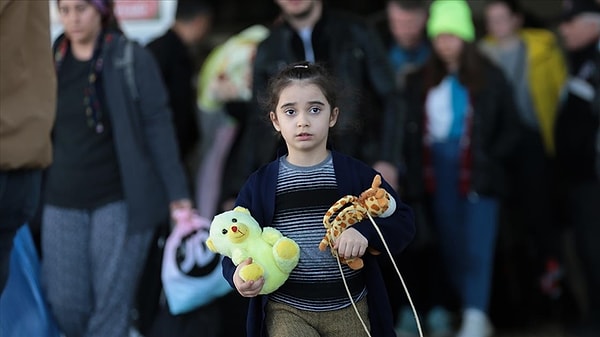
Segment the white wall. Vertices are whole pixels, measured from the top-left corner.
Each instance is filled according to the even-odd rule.
[[[145,44],[155,37],[160,35],[168,29],[173,23],[177,4],[177,0],[115,0],[115,11],[124,32],[128,37],[141,43]],[[49,0],[51,21],[51,33],[52,41],[62,33],[62,29],[58,15],[56,0]]]

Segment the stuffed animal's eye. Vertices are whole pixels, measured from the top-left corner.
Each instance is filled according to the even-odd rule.
[[[222,234],[225,234],[223,235],[227,234],[228,230],[227,232],[227,229],[222,229]]]
[[[236,218],[232,218],[231,222],[232,220],[232,223],[236,223],[237,221],[237,219]]]

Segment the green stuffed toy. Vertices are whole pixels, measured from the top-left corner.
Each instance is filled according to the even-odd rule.
[[[272,227],[261,228],[257,221],[252,217],[248,209],[238,206],[232,210],[224,212],[215,216],[210,226],[209,237],[206,242],[208,248],[212,251],[231,258],[236,266],[248,258],[252,258],[252,263],[244,267],[239,272],[239,276],[245,281],[256,280],[263,276],[265,281],[260,294],[268,294],[278,289],[287,279],[290,273],[298,264],[300,253],[299,247],[295,241],[282,235],[278,230]]]

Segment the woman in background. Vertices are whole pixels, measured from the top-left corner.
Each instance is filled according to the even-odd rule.
[[[45,186],[45,205],[42,218],[43,279],[48,301],[59,326],[66,336],[129,336],[131,312],[138,282],[156,226],[167,219],[170,211],[191,209],[184,173],[180,163],[165,89],[157,66],[149,52],[126,40],[115,24],[111,0],[58,0],[58,10],[65,33],[55,41],[55,61],[58,81],[57,118],[53,130],[54,160],[46,175]]]
[[[404,184],[405,198],[428,200],[434,227],[440,239],[440,247],[449,280],[460,301],[463,316],[458,337],[490,337],[493,329],[488,314],[498,219],[499,198],[505,193],[506,177],[504,163],[513,151],[518,135],[516,114],[512,100],[512,92],[501,71],[484,58],[474,45],[475,35],[470,9],[466,1],[437,1],[432,2],[427,27],[433,50],[432,56],[420,71],[408,77],[409,84],[404,93],[407,104],[406,137],[404,144],[404,154],[407,165],[406,179]]]
[[[553,163],[555,155],[554,132],[559,100],[567,75],[567,70],[562,51],[553,33],[544,29],[523,27],[525,15],[515,0],[488,0],[485,9],[485,16],[488,35],[480,44],[481,50],[503,70],[512,87],[520,123],[521,137],[516,155],[510,166],[510,192],[505,213],[508,227],[517,232],[522,231],[524,252],[530,254],[534,264],[533,275],[541,281],[533,293],[543,294],[553,299],[561,295],[558,280],[552,279],[560,265],[561,246],[555,201],[556,177]],[[513,235],[513,240],[518,241],[520,235]]]

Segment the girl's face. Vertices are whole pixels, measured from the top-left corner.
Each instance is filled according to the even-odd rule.
[[[435,51],[442,61],[448,65],[453,66],[457,66],[459,62],[464,46],[463,40],[452,34],[448,34],[444,33],[436,36],[433,40],[433,46]]]
[[[83,44],[94,42],[101,30],[101,15],[95,7],[86,1],[82,0],[60,0],[58,6],[60,19],[66,35],[72,43]]]
[[[326,148],[329,129],[336,124],[338,113],[338,108],[332,108],[320,88],[316,85],[300,81],[295,81],[281,91],[276,107],[276,111],[270,111],[270,117],[274,128],[280,132],[286,143],[288,150],[288,159],[292,161],[297,158],[315,157],[326,154]]]
[[[485,11],[486,25],[489,34],[498,39],[504,39],[513,36],[517,32],[520,27],[521,23],[520,17],[518,15],[514,15],[506,5],[501,3],[493,3],[488,6]]]

